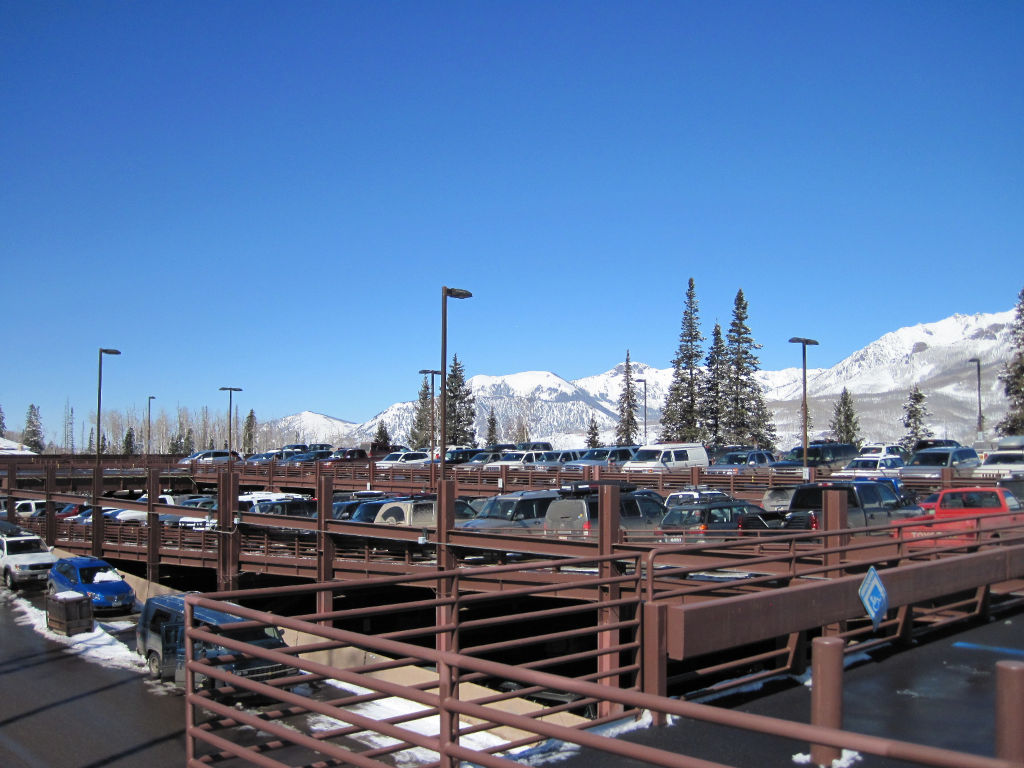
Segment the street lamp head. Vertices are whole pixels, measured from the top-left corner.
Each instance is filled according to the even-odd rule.
[[[157,396],[149,395],[148,397],[149,402],[150,401],[157,398],[155,397]]]
[[[820,343],[816,340],[807,338],[799,337],[793,337],[789,339],[789,343],[799,343],[805,345],[817,345]]]
[[[980,359],[976,357],[973,357],[969,359],[968,358],[967,362],[970,363],[980,364]]]
[[[219,390],[220,391],[238,392],[242,391],[242,388],[236,387],[220,387]]]
[[[464,299],[472,297],[473,294],[469,291],[464,289],[452,288],[445,287],[444,292],[445,296],[457,299]]]
[[[121,354],[120,350],[108,348],[100,348],[99,350],[100,354],[115,355],[119,355]]]
[[[417,372],[422,375],[441,375],[441,371],[432,369],[422,369]]]

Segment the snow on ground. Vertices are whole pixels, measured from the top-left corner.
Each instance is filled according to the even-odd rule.
[[[47,639],[65,646],[68,653],[79,656],[86,660],[110,667],[135,671],[143,674],[146,670],[144,662],[134,651],[111,634],[127,630],[135,625],[131,620],[103,621],[96,620],[93,631],[67,636],[48,630],[46,612],[34,606],[26,598],[8,594],[0,595],[0,599],[8,603],[17,614],[15,622],[23,626],[29,626]]]

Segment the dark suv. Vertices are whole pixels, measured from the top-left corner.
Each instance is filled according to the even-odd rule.
[[[675,506],[669,509],[660,526],[664,541],[702,541],[708,538],[727,538],[726,532],[738,532],[745,529],[757,529],[782,527],[782,513],[770,513],[758,505],[745,501],[728,499]]]

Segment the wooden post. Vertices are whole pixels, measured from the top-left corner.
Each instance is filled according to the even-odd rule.
[[[818,637],[813,640],[812,661],[811,725],[840,729],[842,725],[842,698],[844,641],[835,637]],[[810,748],[812,765],[828,766],[841,757],[841,752],[838,748],[826,745],[812,744]]]

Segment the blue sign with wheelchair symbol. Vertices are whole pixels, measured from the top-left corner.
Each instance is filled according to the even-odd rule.
[[[880,623],[888,611],[888,600],[886,591],[873,565],[868,571],[858,591],[860,599],[872,621],[875,631],[877,631]]]

